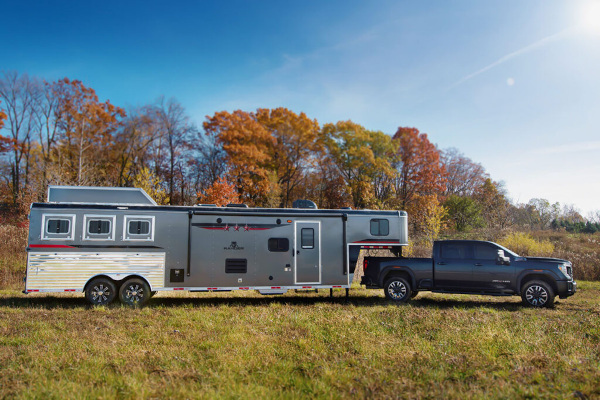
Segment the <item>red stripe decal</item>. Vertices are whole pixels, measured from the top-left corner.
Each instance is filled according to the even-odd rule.
[[[209,290],[216,290],[219,288],[214,287],[216,288],[206,288]]]
[[[302,288],[312,288],[312,286],[302,286]]]
[[[360,241],[353,242],[350,244],[361,243],[389,243],[398,244],[401,242],[392,240],[391,241],[379,240],[364,240]]]
[[[175,288],[172,290],[184,290],[184,288]]]
[[[39,290],[35,289],[33,290],[27,290],[27,292],[39,292]]]
[[[281,287],[271,287],[271,289],[281,289]]]
[[[251,228],[251,227],[247,229],[252,230],[268,230],[272,228]]]
[[[249,287],[239,287],[239,290],[249,290]]]
[[[42,244],[33,244],[28,246],[31,248],[74,248],[76,247],[65,245],[60,245]]]
[[[343,286],[338,286],[334,285],[333,288],[340,288]]]
[[[73,289],[65,289],[64,292],[74,292],[77,290]]]

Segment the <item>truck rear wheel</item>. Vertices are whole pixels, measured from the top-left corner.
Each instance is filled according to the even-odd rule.
[[[410,283],[404,278],[399,276],[395,276],[390,278],[385,282],[384,287],[384,292],[387,298],[397,303],[403,303],[408,301],[411,297],[412,292]]]
[[[542,307],[551,307],[554,302],[555,295],[553,290],[549,284],[540,280],[533,280],[526,283],[522,288],[521,295],[523,303],[528,306],[541,308]]]
[[[142,306],[148,301],[151,296],[151,291],[149,286],[143,279],[137,278],[131,278],[122,284],[119,291],[119,295],[120,301],[124,304],[131,306]]]
[[[108,278],[101,277],[92,280],[86,287],[85,292],[85,296],[88,301],[94,305],[107,305],[111,303],[116,297],[116,287],[114,283]]]

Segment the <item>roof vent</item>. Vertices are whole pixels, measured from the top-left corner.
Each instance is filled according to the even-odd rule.
[[[309,200],[302,199],[298,199],[293,202],[292,206],[293,208],[310,209],[316,209],[318,208],[314,202]]]
[[[239,208],[247,208],[249,207],[245,204],[241,204],[229,203],[231,204],[227,204],[226,207]]]

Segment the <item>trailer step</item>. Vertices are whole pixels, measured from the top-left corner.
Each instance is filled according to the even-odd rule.
[[[287,289],[259,289],[258,292],[263,295],[282,295],[286,293],[287,293]]]

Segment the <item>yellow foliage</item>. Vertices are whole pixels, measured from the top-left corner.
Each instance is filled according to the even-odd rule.
[[[143,189],[157,204],[161,205],[168,204],[169,200],[168,196],[165,190],[161,185],[161,180],[148,168],[144,166],[134,178],[133,185],[134,183],[134,187]]]
[[[538,256],[547,257],[552,256],[554,250],[554,246],[551,242],[546,240],[538,241],[528,234],[523,232],[512,232],[497,242],[498,243],[522,256]]]

